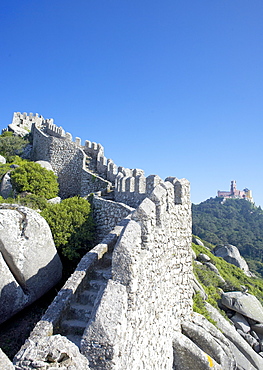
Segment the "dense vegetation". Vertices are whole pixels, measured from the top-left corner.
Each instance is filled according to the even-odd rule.
[[[78,197],[74,197],[63,200],[60,204],[48,204],[41,213],[48,223],[51,229],[51,230],[55,244],[59,252],[65,257],[70,260],[77,260],[89,250],[94,237],[94,224],[91,215],[91,208],[89,202],[85,199]]]
[[[29,192],[35,195],[49,199],[56,197],[58,194],[58,185],[57,178],[53,172],[42,167],[38,163],[32,162],[25,162],[11,172],[11,180],[13,187],[17,193],[25,192]]]
[[[245,257],[251,269],[263,275],[263,266],[262,262],[263,252],[263,212],[261,208],[246,200],[240,199],[227,199],[222,203],[223,198],[211,198],[197,205],[192,205],[193,223],[193,233],[203,239],[215,245],[226,244],[231,244],[237,246],[243,257]]]

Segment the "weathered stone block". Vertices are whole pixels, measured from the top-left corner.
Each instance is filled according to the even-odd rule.
[[[0,312],[1,322],[8,318],[7,313],[9,311],[9,317],[20,310],[23,306],[28,304],[40,297],[52,287],[60,280],[62,272],[62,266],[56,250],[50,229],[46,221],[35,211],[31,209],[13,204],[0,204],[0,251],[3,257],[2,268],[5,272],[2,276],[2,293],[0,301],[1,313]],[[8,310],[6,307],[7,298],[9,302]],[[4,313],[1,309],[5,306]],[[4,292],[9,293],[4,295]],[[5,300],[2,303],[1,299]]]

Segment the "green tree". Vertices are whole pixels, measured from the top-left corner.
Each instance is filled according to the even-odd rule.
[[[53,172],[46,169],[42,167],[37,163],[33,162],[26,162],[11,172],[11,181],[13,186],[15,190],[19,193],[26,191],[39,196],[49,199],[57,196],[58,192],[58,185],[57,178]]]
[[[84,199],[76,196],[74,197],[65,199],[60,204],[48,204],[46,208],[40,214],[45,218],[49,225],[52,233],[55,244],[59,252],[65,257],[70,260],[74,260],[84,255],[87,251],[91,249],[95,231],[94,224],[91,214],[91,210],[90,203]]]

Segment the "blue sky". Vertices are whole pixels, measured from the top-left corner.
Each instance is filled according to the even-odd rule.
[[[252,190],[256,205],[263,205],[262,142],[263,124],[263,4],[262,0],[87,0],[0,0],[0,129],[11,123],[13,111],[40,113],[46,118],[54,118],[55,123],[76,137],[101,143],[105,149],[105,155],[120,166],[145,169],[146,175],[157,174],[164,179],[168,176],[185,177],[191,182],[191,196],[194,204],[215,196],[218,190],[229,190],[231,180],[236,180],[238,189],[248,188]]]

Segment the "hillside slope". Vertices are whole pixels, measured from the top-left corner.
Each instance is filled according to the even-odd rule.
[[[222,198],[211,198],[197,205],[192,204],[193,226],[193,234],[215,245],[226,244],[231,244],[237,246],[242,256],[246,258],[251,270],[257,272],[263,276],[263,266],[262,262],[263,252],[263,213],[262,209],[247,201],[242,199],[227,199],[222,202]]]

